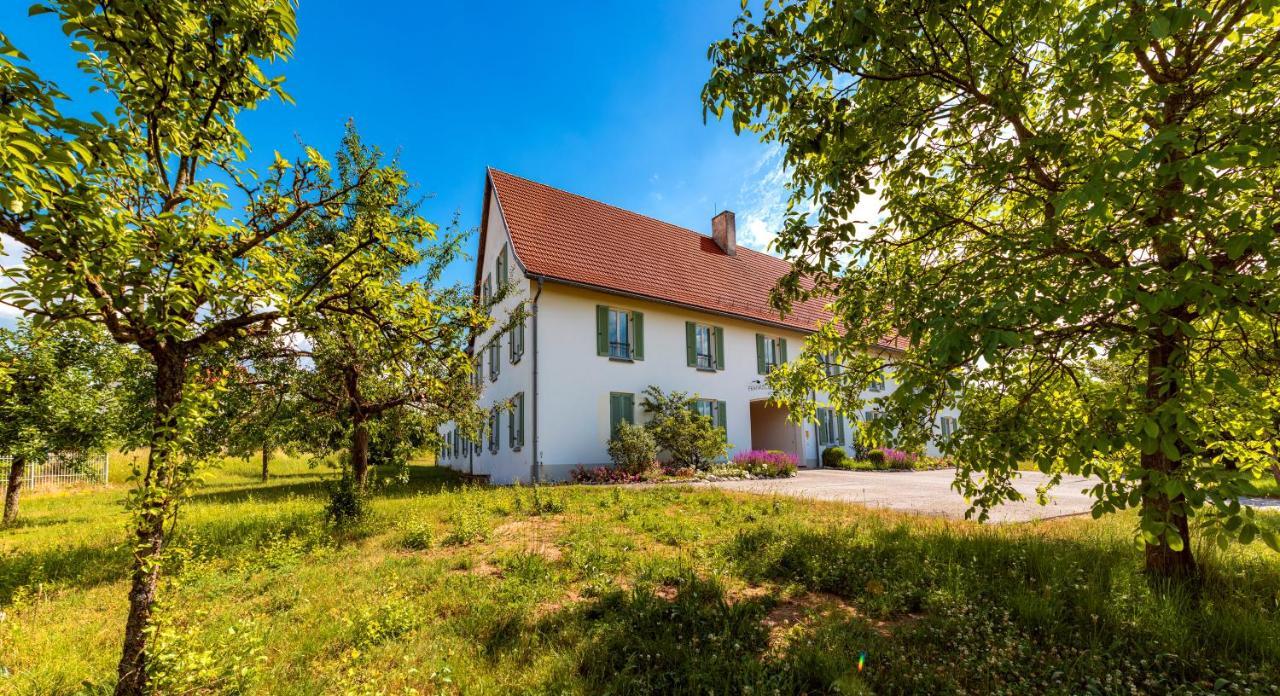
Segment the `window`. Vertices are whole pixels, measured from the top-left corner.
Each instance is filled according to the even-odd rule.
[[[504,244],[497,257],[495,264],[495,274],[496,280],[500,287],[508,282],[509,278],[508,271],[508,247]]]
[[[881,392],[885,391],[886,383],[883,373],[877,372],[872,378],[868,388],[869,391],[874,392]]]
[[[491,279],[490,277],[486,276],[483,281],[482,288],[482,293],[481,297],[483,306],[487,308],[491,301],[493,296],[493,289]]]
[[[617,310],[610,310],[609,317],[609,357],[626,358],[631,358],[631,318],[629,313]]]
[[[619,424],[623,421],[634,424],[634,395],[630,393],[611,392],[609,397],[610,409],[609,436],[611,440],[616,433]]]
[[[483,351],[482,351],[474,357],[473,362],[472,384],[476,389],[480,389],[483,384]]]
[[[833,408],[818,408],[817,412],[819,445],[823,446],[840,445],[845,445],[844,417]]]
[[[524,320],[522,319],[510,328],[510,360],[511,364],[517,364],[523,355],[525,344],[525,340]]]
[[[695,400],[694,405],[694,411],[701,415],[708,417],[714,425],[722,429],[726,429],[726,415],[725,402],[721,401],[700,398]]]
[[[508,415],[509,447],[514,451],[521,449],[524,444],[524,395],[522,391],[513,397]]]
[[[957,430],[958,422],[955,417],[945,416],[941,416],[939,419],[940,433],[939,442],[947,442]]]
[[[691,322],[686,322],[686,337],[687,365],[702,370],[724,370],[724,341],[722,328]]]
[[[499,448],[499,432],[498,432],[500,420],[498,407],[496,405],[491,408],[489,419],[488,436],[488,442],[489,448],[492,453],[497,453]]]
[[[758,374],[767,374],[779,365],[787,362],[787,346],[785,338],[773,337],[768,337],[762,334],[756,334]]]
[[[840,365],[834,352],[828,352],[821,355],[821,360],[824,367],[825,373],[828,377],[833,377],[839,375],[842,371],[842,366]]]
[[[487,346],[489,354],[489,377],[490,381],[496,381],[500,373],[500,336],[495,336]]]
[[[452,458],[458,458],[461,453],[461,444],[462,446],[461,438],[455,430],[451,435],[452,443]]]
[[[597,305],[597,354],[619,360],[643,360],[644,351],[643,330],[643,316],[641,312]]]

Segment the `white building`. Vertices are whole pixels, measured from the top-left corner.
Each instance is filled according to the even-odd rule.
[[[502,482],[564,480],[574,467],[608,465],[607,443],[614,424],[621,419],[643,422],[642,392],[650,385],[697,394],[701,406],[726,431],[733,450],[776,449],[794,453],[805,466],[816,466],[826,446],[852,443],[852,425],[829,410],[820,411],[822,423],[790,424],[785,409],[769,405],[764,376],[772,365],[798,355],[816,325],[830,316],[817,301],[798,303],[785,318],[768,306],[769,292],[790,267],[786,261],[736,245],[734,214],[726,211],[714,217],[708,236],[492,169],[487,174],[475,283],[484,296],[508,280],[515,291],[497,306],[494,326],[472,345],[482,386],[481,405],[491,412],[486,442],[467,443],[450,424],[443,429],[446,442],[440,464]],[[504,317],[525,301],[526,319],[504,331]],[[881,389],[893,390],[891,374]]]

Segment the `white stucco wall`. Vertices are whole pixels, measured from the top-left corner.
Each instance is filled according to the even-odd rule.
[[[519,393],[524,392],[524,446],[515,452],[509,445],[509,421],[506,411],[499,415],[498,452],[490,452],[486,438],[482,438],[480,453],[457,457],[446,457],[438,463],[465,472],[491,476],[493,483],[529,482],[532,477],[533,408],[532,367],[534,345],[530,318],[525,320],[525,351],[517,364],[510,362],[510,335],[501,335],[498,356],[501,367],[497,380],[489,379],[489,356],[486,347],[490,339],[500,332],[511,312],[522,303],[531,299],[531,285],[516,258],[495,197],[491,196],[489,218],[483,248],[477,251],[477,262],[483,270],[480,278],[489,277],[495,289],[500,285],[495,275],[496,260],[503,247],[507,246],[509,278],[513,286],[511,294],[494,308],[494,324],[475,341],[475,352],[485,352],[481,374],[482,389],[478,405],[486,411],[496,403],[504,403]],[[449,432],[455,427],[450,422],[440,429],[441,434]]]

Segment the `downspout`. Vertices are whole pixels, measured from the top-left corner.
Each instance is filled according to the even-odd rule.
[[[811,424],[813,429],[815,453],[815,469],[819,469],[823,467],[821,445],[819,437],[820,429],[816,421]],[[811,390],[811,400],[816,402],[816,390]]]
[[[532,443],[533,447],[531,467],[532,480],[536,482],[542,482],[542,468],[539,435],[539,421],[538,358],[539,352],[538,329],[538,303],[543,287],[543,277],[539,275],[536,279],[537,285],[537,290],[531,303],[532,326],[531,330],[533,347],[532,356],[532,407],[531,411],[532,429]]]

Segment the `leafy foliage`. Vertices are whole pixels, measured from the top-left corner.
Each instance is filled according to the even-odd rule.
[[[652,434],[643,426],[624,422],[619,424],[613,438],[608,445],[608,453],[615,467],[629,474],[641,474],[654,467],[657,457],[657,444]]]
[[[1194,571],[1188,520],[1195,515],[1218,534],[1246,541],[1261,529],[1238,497],[1244,473],[1256,475],[1273,461],[1280,400],[1257,376],[1276,374],[1280,317],[1280,205],[1280,10],[1275,3],[967,2],[830,0],[769,3],[760,17],[744,10],[731,36],[709,51],[716,65],[703,93],[707,110],[780,145],[790,174],[791,208],[775,247],[796,262],[774,296],[780,308],[805,295],[831,296],[835,319],[812,343],[814,352],[833,354],[847,369],[827,376],[816,359],[795,360],[770,378],[795,413],[809,418],[808,393],[827,390],[846,412],[858,412],[871,376],[892,361],[899,389],[877,401],[883,417],[864,428],[876,445],[916,445],[933,435],[934,416],[944,407],[960,407],[960,429],[944,446],[958,465],[956,487],[974,501],[976,514],[1018,495],[1010,483],[1019,461],[1033,461],[1044,471],[1096,476],[1097,514],[1134,507],[1142,510],[1137,532],[1152,572],[1183,575]],[[875,225],[856,219],[855,207],[875,190],[885,213]],[[876,347],[896,334],[906,353],[889,355]],[[1111,356],[1107,380],[1094,367],[1102,355]]]
[[[644,393],[645,397],[641,405],[651,418],[644,426],[652,435],[659,448],[669,454],[672,464],[678,467],[689,467],[704,471],[715,461],[726,456],[728,445],[725,432],[714,425],[709,417],[697,413],[695,409],[696,398],[682,392],[663,393],[657,386],[649,386]]]

